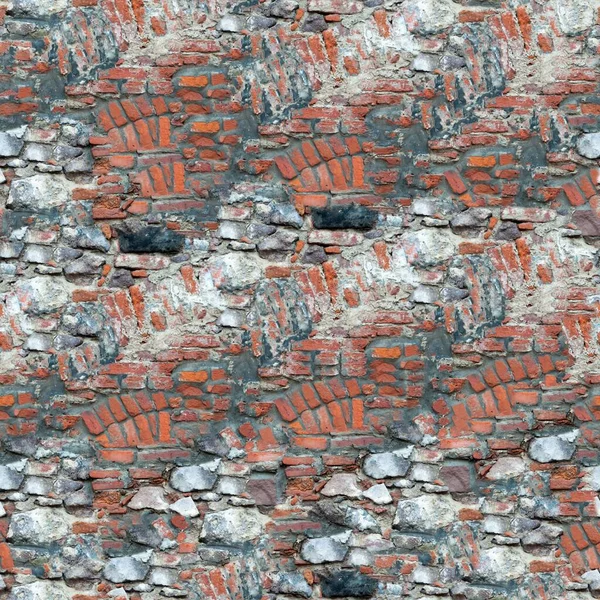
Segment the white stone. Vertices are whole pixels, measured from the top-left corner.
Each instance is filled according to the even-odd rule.
[[[412,499],[402,500],[398,504],[393,526],[399,529],[404,529],[420,531],[429,531],[439,529],[448,526],[456,520],[458,513],[457,505],[449,496],[427,495]]]
[[[68,7],[68,0],[12,0],[13,8],[13,13],[18,14],[41,18],[47,17],[62,11]]]
[[[165,498],[165,490],[161,487],[147,486],[139,489],[139,490],[128,504],[128,507],[135,510],[140,510],[148,508],[158,511],[165,511],[169,506]]]
[[[361,496],[361,491],[357,484],[357,479],[355,475],[350,473],[335,473],[321,491],[322,495],[330,497],[337,496],[343,496],[353,498],[357,498]]]
[[[393,499],[387,488],[385,484],[377,484],[371,487],[363,493],[363,496],[369,499],[376,504],[383,505],[391,503]]]
[[[302,559],[312,564],[318,564],[330,562],[338,562],[344,560],[348,551],[347,542],[351,533],[349,532],[333,536],[316,538],[306,540],[302,545],[301,554]]]
[[[69,589],[65,585],[58,581],[39,581],[31,584],[14,586],[7,600],[67,600],[73,597],[73,595],[78,591]]]
[[[492,480],[501,480],[516,477],[522,474],[527,470],[527,466],[522,458],[514,457],[500,457],[486,474],[486,478]]]
[[[72,517],[62,509],[52,508],[37,508],[32,510],[20,513],[13,514],[11,520],[8,533],[8,537],[14,542],[19,543],[28,543],[34,545],[46,545],[64,538],[70,533],[71,529]]]
[[[182,492],[208,490],[212,489],[217,479],[216,471],[220,463],[220,459],[215,459],[217,460],[199,465],[195,465],[175,468],[171,474],[170,481],[170,485],[175,489]]]
[[[29,177],[13,181],[11,186],[7,203],[13,210],[34,211],[41,211],[65,205],[69,201],[71,184],[62,176],[42,174],[39,174]]]
[[[5,157],[18,156],[24,144],[23,137],[26,128],[24,127],[0,132],[0,157]]]
[[[246,23],[246,19],[240,16],[234,15],[226,15],[218,22],[217,27],[218,31],[229,32],[238,32],[242,31],[245,27]]]
[[[108,580],[114,583],[120,583],[138,581],[144,580],[150,568],[148,562],[151,556],[151,552],[146,552],[141,554],[130,556],[119,557],[111,559],[104,568],[104,577]]]
[[[21,305],[22,310],[27,313],[42,314],[53,312],[62,307],[69,301],[69,295],[67,290],[63,284],[62,286],[60,281],[50,277],[39,276],[28,279],[22,279],[15,285],[16,289],[17,297]]]
[[[598,4],[596,0],[554,0],[554,7],[559,27],[563,33],[569,36],[578,34],[593,26],[595,21],[595,15]]]
[[[19,488],[24,478],[23,472],[25,465],[25,461],[20,461],[11,463],[4,465],[0,465],[0,490],[3,491],[15,490]]]
[[[413,302],[420,303],[432,304],[438,301],[438,290],[436,287],[424,285],[420,285],[413,291],[412,298]]]
[[[575,452],[577,439],[579,434],[577,430],[573,430],[568,432],[557,435],[537,438],[531,441],[528,452],[530,457],[534,460],[541,463],[545,463],[569,460]]]
[[[169,506],[171,510],[185,517],[195,517],[199,515],[199,512],[193,499],[189,497],[184,497]]]
[[[436,33],[451,26],[455,22],[458,11],[463,8],[450,0],[409,0],[402,5],[406,20],[410,28],[424,34]]]
[[[200,536],[200,539],[210,542],[216,542],[230,544],[238,544],[256,539],[264,534],[265,525],[270,520],[255,509],[232,508],[223,511],[207,514],[205,518]]]
[[[212,277],[217,287],[221,287],[233,290],[240,290],[255,284],[262,279],[262,271],[254,260],[240,252],[226,254],[215,258],[209,261]]]
[[[412,69],[416,71],[423,72],[433,72],[438,67],[439,61],[437,55],[421,53],[414,60],[412,64]]]
[[[363,470],[366,475],[375,479],[379,479],[393,477],[403,477],[407,472],[410,466],[410,462],[403,458],[401,450],[392,452],[381,453],[370,455],[366,458],[363,464]]]
[[[513,547],[497,547],[481,551],[479,564],[476,570],[477,574],[482,578],[487,581],[495,583],[503,583],[517,579],[525,575],[529,570],[529,562],[533,557]]]
[[[583,156],[590,159],[596,159],[600,157],[600,132],[581,135],[578,140],[577,145],[577,151]]]

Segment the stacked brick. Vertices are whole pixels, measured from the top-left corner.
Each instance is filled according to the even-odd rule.
[[[503,1],[443,0],[266,0],[259,2],[175,0],[0,0],[0,597],[10,600],[156,599],[277,600],[332,598],[498,600],[600,598],[600,142],[600,3],[596,0]]]

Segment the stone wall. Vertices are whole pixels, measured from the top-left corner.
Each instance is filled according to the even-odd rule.
[[[161,599],[282,600],[305,598],[576,600],[600,597],[600,275],[600,137],[600,0],[0,0],[0,597],[15,600]]]

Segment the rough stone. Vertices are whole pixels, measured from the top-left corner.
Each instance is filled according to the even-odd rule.
[[[189,497],[185,497],[178,500],[169,506],[170,510],[174,511],[183,516],[188,517],[195,517],[200,514],[198,509],[194,501]]]
[[[169,506],[165,498],[165,490],[160,487],[148,486],[140,488],[138,492],[133,497],[128,504],[128,507],[135,510],[150,509],[158,511],[165,511]]]
[[[0,465],[0,490],[5,491],[14,490],[18,490],[24,478],[22,471],[24,468],[24,462],[19,462],[17,463],[12,463]]]
[[[384,484],[378,484],[373,486],[372,486],[367,490],[363,492],[363,496],[369,499],[375,503],[379,505],[383,505],[391,503],[393,499],[387,488]]]
[[[363,230],[373,228],[377,222],[377,213],[369,208],[355,205],[349,205],[347,206],[337,206],[320,209],[314,209],[312,213],[312,220],[314,228],[323,229],[356,229]]]
[[[289,594],[293,596],[298,596],[308,598],[312,596],[312,589],[308,584],[306,580],[302,574],[295,572],[288,573],[276,573],[273,579],[271,590],[273,593],[280,594]]]
[[[144,580],[150,570],[150,566],[147,563],[149,559],[149,555],[145,553],[132,556],[126,556],[114,558],[109,561],[104,569],[104,577],[108,580],[114,583],[119,583],[140,581]]]
[[[523,460],[523,459],[516,457],[499,457],[486,474],[486,478],[492,480],[499,480],[508,479],[520,476],[527,471],[527,466]]]
[[[64,205],[69,201],[70,195],[70,186],[66,179],[59,176],[43,174],[38,174],[22,179],[15,180],[11,185],[7,204],[12,210],[36,212],[47,210],[60,207]]]
[[[205,518],[200,536],[201,539],[207,542],[229,544],[239,544],[254,540],[264,534],[265,530],[265,525],[268,519],[255,509],[248,509],[232,508],[219,512],[207,514]]]
[[[175,489],[182,492],[186,492],[212,489],[217,479],[215,471],[218,466],[218,460],[202,465],[198,465],[175,468],[171,474],[170,485]]]
[[[181,251],[184,244],[184,237],[176,231],[161,227],[148,226],[129,230],[123,229],[119,230],[119,244],[122,252],[131,253],[172,253]]]
[[[0,132],[0,157],[7,157],[18,156],[24,144],[23,136],[24,132],[24,128],[17,129]]]
[[[396,513],[393,524],[394,528],[402,530],[431,531],[446,527],[455,521],[457,516],[457,511],[456,506],[450,498],[443,496],[424,495],[413,499],[401,500],[398,504]]]
[[[352,571],[338,571],[331,574],[323,579],[321,585],[323,596],[329,598],[347,598],[351,597],[362,598],[369,598],[374,596],[377,590],[378,585],[376,579],[360,573]]]
[[[530,444],[528,452],[530,457],[534,460],[541,463],[545,463],[569,460],[574,454],[576,447],[576,441],[578,437],[578,431],[574,430],[557,435],[535,438]]]
[[[479,565],[476,570],[477,574],[483,579],[490,582],[499,584],[509,581],[517,580],[528,572],[528,561],[526,555],[512,548],[504,547],[499,547],[482,550]]]
[[[380,479],[392,477],[403,477],[407,473],[411,463],[403,457],[399,451],[369,455],[365,460],[363,464],[363,470],[366,475],[375,479]]]
[[[348,534],[341,534],[336,536],[316,538],[310,539],[305,541],[302,546],[301,553],[302,559],[312,564],[318,564],[332,562],[338,562],[344,560],[348,550],[346,543],[348,539]]]
[[[13,514],[10,524],[8,536],[13,543],[22,543],[36,545],[46,545],[60,540],[66,537],[70,532],[71,517],[65,512],[57,509],[41,508],[36,508],[29,511]]]
[[[330,497],[339,496],[343,496],[351,498],[357,498],[361,496],[361,491],[357,484],[357,479],[355,475],[347,473],[337,473],[330,479],[321,491],[322,495]]]

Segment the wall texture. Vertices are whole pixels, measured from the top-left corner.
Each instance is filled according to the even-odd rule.
[[[15,600],[157,599],[280,600],[299,598],[578,600],[600,597],[600,275],[600,132],[600,25],[597,0],[0,0],[0,597]]]

